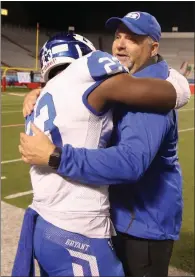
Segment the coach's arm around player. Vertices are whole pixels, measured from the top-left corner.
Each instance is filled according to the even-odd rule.
[[[164,107],[164,112],[174,107],[180,108],[188,102],[190,95],[190,89],[187,81],[183,76],[173,69],[170,70],[170,75],[167,80],[172,82],[172,84],[166,81],[155,79],[144,79],[131,77],[126,74],[120,74],[109,79],[104,82],[94,90],[98,93],[92,93],[88,99],[89,103],[93,101],[94,108],[98,109],[102,105],[103,108],[105,102],[110,101],[117,101],[128,104],[133,108],[150,109],[163,111]],[[37,133],[35,137],[30,137],[24,134],[21,134],[21,144],[19,148],[25,162],[37,164],[48,164],[49,157],[55,147],[45,135],[34,126],[33,125],[33,132]],[[31,113],[38,97],[40,93],[40,90],[34,90],[28,94],[24,100],[23,111],[24,117]],[[63,152],[70,151],[71,147],[72,146],[64,146]],[[113,88],[115,89],[113,94]],[[117,93],[118,90],[121,93]]]
[[[141,78],[137,78],[130,76],[126,77],[123,73],[110,79],[103,83],[99,89],[104,99],[111,97],[110,101],[117,101],[129,105],[133,108],[146,110],[147,108],[154,112],[166,112],[174,108],[180,108],[188,103],[191,95],[189,85],[185,77],[184,77],[175,70],[170,68],[170,75],[166,81],[158,79]],[[40,95],[41,89],[34,89],[25,96],[23,107],[23,112],[24,118],[31,113],[38,97]],[[137,83],[139,83],[139,88],[137,87]],[[118,91],[121,91],[119,96]]]

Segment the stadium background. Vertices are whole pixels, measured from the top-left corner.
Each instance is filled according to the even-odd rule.
[[[41,47],[49,37],[57,31],[68,30],[68,26],[75,26],[76,33],[82,34],[92,41],[97,48],[111,53],[113,35],[105,31],[104,24],[107,19],[112,16],[123,16],[130,11],[143,10],[151,13],[157,17],[162,28],[162,38],[160,42],[160,52],[170,65],[182,73],[188,79],[192,94],[194,94],[194,54],[193,11],[193,2],[174,2],[167,3],[131,2],[131,5],[121,2],[96,2],[92,5],[88,2],[48,2],[6,2],[2,2],[2,7],[8,10],[8,16],[2,16],[1,37],[1,85],[3,85],[2,79],[5,75],[6,83],[6,91],[2,93],[2,108],[1,112],[2,122],[1,128],[2,142],[2,173],[1,177],[2,187],[2,257],[2,275],[9,275],[17,242],[23,210],[31,202],[32,194],[28,172],[29,167],[21,163],[17,147],[19,139],[19,133],[23,130],[24,121],[21,113],[23,97],[28,90],[40,85],[40,70],[37,55]],[[170,271],[175,276],[184,275],[194,271],[194,163],[194,97],[192,96],[190,103],[179,112],[179,125],[180,133],[179,154],[184,176],[184,216],[180,242],[176,244],[171,264],[175,270]],[[34,71],[33,82],[25,83],[18,83],[17,72],[29,72]],[[7,233],[10,228],[17,233],[14,238]],[[13,253],[11,256],[6,250],[9,246]],[[13,207],[23,208],[22,210],[14,208]],[[10,206],[4,203],[12,204]],[[16,216],[17,220],[12,217]]]

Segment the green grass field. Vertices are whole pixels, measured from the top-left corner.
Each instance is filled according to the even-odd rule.
[[[1,114],[2,124],[1,128],[2,132],[2,159],[1,166],[2,164],[1,182],[2,186],[1,190],[2,194],[2,200],[15,206],[25,208],[30,204],[32,197],[30,180],[28,172],[29,170],[29,166],[20,161],[12,161],[16,159],[20,159],[20,155],[18,151],[19,137],[20,132],[24,131],[24,125],[20,126],[25,122],[22,115],[22,107],[23,97],[10,95],[7,93],[2,96],[2,109]],[[182,231],[180,240],[176,242],[172,259],[171,264],[176,267],[185,271],[192,272],[194,271],[194,129],[194,97],[192,97],[190,103],[179,112],[179,138],[179,156],[184,178],[183,187],[184,207]],[[26,192],[26,195],[17,194]]]
[[[30,90],[28,88],[24,87],[13,87],[11,86],[6,88],[6,93],[9,92],[18,92],[16,93],[20,92],[24,93],[25,92],[29,92]]]

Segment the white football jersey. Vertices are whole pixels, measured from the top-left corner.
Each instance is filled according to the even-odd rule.
[[[86,56],[74,61],[69,67],[53,78],[49,81],[42,91],[32,114],[26,121],[26,133],[32,135],[30,128],[30,122],[33,121],[35,125],[47,134],[56,146],[62,146],[65,144],[70,144],[74,147],[82,147],[90,149],[95,149],[107,146],[113,129],[112,111],[108,110],[98,114],[89,105],[87,101],[87,97],[97,86],[111,75],[121,72],[127,72],[117,59],[107,53],[99,51],[94,51]],[[114,229],[110,220],[109,207],[108,186],[90,186],[73,182],[56,174],[53,170],[47,167],[39,166],[31,166],[30,173],[34,196],[32,205],[30,207],[37,211],[43,218],[52,224],[68,231],[79,233],[92,238],[105,238],[113,235]]]

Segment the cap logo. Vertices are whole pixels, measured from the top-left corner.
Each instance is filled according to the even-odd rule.
[[[137,20],[140,18],[140,13],[136,12],[130,12],[132,13],[128,13],[125,17],[131,18]]]

